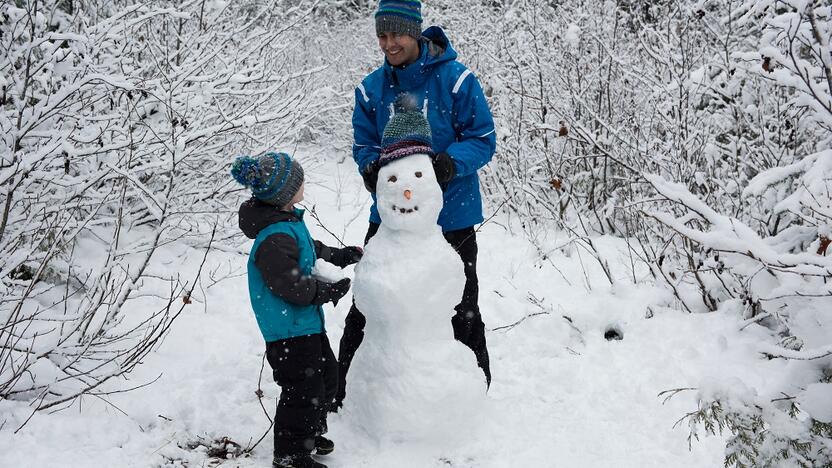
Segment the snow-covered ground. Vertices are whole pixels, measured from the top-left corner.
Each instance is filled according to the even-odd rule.
[[[662,391],[735,376],[754,382],[765,377],[750,370],[757,359],[751,336],[737,335],[739,320],[733,315],[718,313],[694,316],[655,304],[667,304],[661,292],[645,285],[636,286],[625,244],[620,239],[598,238],[598,247],[610,263],[616,283],[612,287],[593,258],[574,247],[552,250],[545,261],[519,230],[513,232],[500,216],[483,226],[479,234],[480,305],[487,327],[494,379],[481,420],[455,449],[443,452],[413,444],[379,446],[372,438],[352,430],[348,421],[337,415],[330,420],[330,435],[338,447],[325,461],[331,467],[709,467],[722,465],[722,439],[708,436],[688,447],[686,425],[673,426],[680,417],[696,408],[695,392],[685,392],[663,404]],[[211,460],[202,449],[187,450],[189,442],[227,437],[246,447],[261,437],[269,424],[256,394],[264,347],[248,303],[244,256],[227,251],[211,256],[211,274],[203,275],[203,290],[173,326],[162,346],[132,375],[130,384],[140,385],[157,378],[155,382],[132,392],[80,399],[70,408],[56,413],[35,415],[17,434],[11,434],[31,415],[26,404],[0,401],[0,467],[49,467],[270,466],[272,440],[269,434],[248,459]],[[350,244],[360,244],[364,236],[369,199],[351,161],[308,164],[307,208],[313,208],[328,229]],[[336,348],[350,301],[342,300],[334,310],[326,305],[329,337]],[[170,270],[186,272],[202,259],[192,251],[170,247]],[[271,416],[279,392],[267,367],[262,374],[263,402]],[[306,220],[314,236],[329,245],[338,243],[311,215]],[[621,341],[606,341],[603,336],[607,325],[615,325],[624,333]],[[555,247],[567,239],[554,231],[543,243]],[[214,284],[212,277],[231,277]]]

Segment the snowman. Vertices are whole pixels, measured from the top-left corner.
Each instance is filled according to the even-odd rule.
[[[431,163],[430,127],[411,97],[397,99],[395,114],[385,128],[376,189],[378,211],[382,221],[378,231],[367,243],[362,260],[356,265],[353,293],[357,307],[366,317],[365,338],[352,363],[344,412],[355,425],[373,439],[381,441],[417,441],[433,445],[454,442],[460,434],[470,433],[485,396],[486,386],[473,354],[454,338],[450,318],[461,298],[465,281],[462,260],[445,239],[437,222],[443,203],[443,196]]]

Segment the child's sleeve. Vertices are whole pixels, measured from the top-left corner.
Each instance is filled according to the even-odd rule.
[[[274,294],[291,303],[299,305],[308,305],[313,304],[318,288],[318,280],[311,276],[304,275],[300,272],[299,261],[300,254],[297,242],[294,238],[286,234],[278,233],[268,237],[260,244],[255,255],[255,264],[261,273],[266,285]]]

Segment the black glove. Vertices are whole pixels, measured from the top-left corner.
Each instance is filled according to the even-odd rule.
[[[361,173],[364,183],[366,189],[371,193],[375,193],[378,179],[378,173],[380,168],[378,160],[374,160],[369,163],[362,169]]]
[[[319,281],[316,294],[312,302],[314,304],[321,305],[327,302],[332,302],[334,306],[349,290],[351,281],[349,278],[345,278],[334,283],[330,283]]]
[[[358,262],[363,257],[363,248],[355,246],[350,246],[339,249],[333,249],[330,263],[342,268]]]
[[[434,155],[432,163],[438,183],[443,184],[447,183],[456,175],[455,166],[452,158],[446,152],[441,152]]]

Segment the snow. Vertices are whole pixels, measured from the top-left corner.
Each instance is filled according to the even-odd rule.
[[[832,151],[827,151],[810,155],[793,164],[773,168],[759,174],[752,179],[743,191],[743,196],[760,196],[767,189],[771,186],[803,173],[815,163],[819,158],[832,156]]]
[[[573,23],[570,23],[564,36],[564,40],[571,48],[577,49],[579,45],[580,41],[580,34],[581,32],[579,26]]]
[[[804,410],[813,415],[814,419],[827,423],[832,423],[832,383],[814,383],[809,385],[803,393],[798,398],[798,402]]]
[[[318,259],[315,263],[312,273],[314,277],[321,279],[328,282],[336,282],[346,277],[343,269],[325,261]]]
[[[475,426],[469,427],[451,447],[404,440],[395,443],[355,429],[346,412],[330,418],[330,436],[337,444],[336,452],[326,459],[329,467],[423,467],[439,466],[501,468],[510,466],[571,467],[711,467],[721,465],[724,444],[719,437],[705,437],[688,451],[686,428],[673,426],[681,416],[697,408],[694,392],[683,393],[663,404],[658,392],[734,376],[750,387],[765,386],[768,368],[782,363],[758,359],[753,325],[740,335],[740,318],[734,313],[690,315],[664,306],[670,298],[660,290],[632,284],[626,247],[620,239],[596,238],[597,247],[609,258],[617,284],[612,288],[599,267],[556,250],[542,261],[537,250],[501,216],[478,231],[480,304],[486,322],[494,379]],[[185,309],[162,344],[131,376],[130,385],[153,383],[129,393],[84,397],[62,412],[35,415],[16,435],[11,435],[32,413],[25,403],[1,401],[0,466],[47,467],[59,460],[62,467],[138,466],[209,466],[205,451],[183,449],[198,438],[212,439],[226,436],[246,447],[259,439],[270,425],[255,391],[262,387],[263,403],[271,416],[279,393],[267,367],[260,375],[264,348],[248,303],[244,256],[231,252],[216,252],[209,257],[209,271],[229,278],[214,285],[207,274],[192,296],[194,304]],[[308,170],[307,197],[330,232],[342,232],[345,245],[360,245],[365,233],[369,199],[351,160],[339,165],[333,161]],[[168,268],[186,277],[201,261],[201,253],[183,247],[167,246]],[[345,299],[334,308],[325,305],[329,337],[336,350],[350,301]],[[270,433],[248,458],[224,462],[220,466],[249,467],[269,465],[272,439]],[[339,245],[325,229],[306,219],[314,237],[329,245]],[[625,332],[623,341],[605,341],[602,331],[613,322]],[[549,245],[560,246],[566,236],[550,231]],[[654,311],[653,318],[644,318],[648,306]]]

